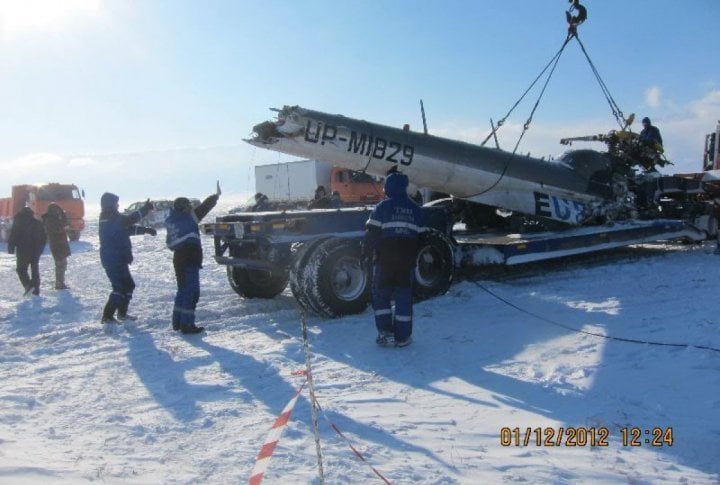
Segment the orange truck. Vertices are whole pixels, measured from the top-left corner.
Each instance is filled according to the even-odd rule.
[[[16,185],[12,187],[11,197],[0,198],[0,241],[6,242],[8,237],[14,215],[22,208],[26,206],[30,207],[38,218],[45,214],[50,203],[57,203],[65,212],[69,223],[68,236],[70,240],[75,241],[79,239],[81,231],[85,228],[83,194],[75,184],[48,183],[39,185]]]
[[[342,201],[346,206],[375,204],[384,198],[383,185],[383,180],[364,173],[339,167],[335,167],[328,163],[316,160],[301,160],[290,162],[255,166],[256,191],[265,194],[272,203],[290,203],[304,206],[313,199],[316,189],[320,186],[324,187],[328,195],[334,191],[338,192]]]

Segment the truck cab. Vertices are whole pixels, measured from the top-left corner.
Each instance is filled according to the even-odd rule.
[[[54,202],[65,211],[69,225],[68,236],[70,240],[75,241],[79,239],[81,231],[85,228],[84,215],[84,203],[81,192],[75,184],[48,183],[40,185],[17,185],[12,187],[11,197],[0,199],[0,217],[2,225],[2,231],[3,240],[6,238],[12,223],[12,217],[22,208],[26,206],[30,207],[38,219],[47,212],[49,204]]]
[[[29,204],[37,216],[45,214],[50,203],[56,203],[65,211],[69,225],[68,236],[70,240],[75,241],[79,239],[81,231],[85,228],[84,215],[84,203],[81,192],[76,185],[72,184],[49,183],[43,185],[33,186],[29,186],[33,188],[28,192]]]
[[[350,205],[373,205],[384,199],[383,183],[382,179],[365,173],[334,166],[331,170],[331,177],[330,188],[331,192],[337,191],[339,193],[343,203]]]

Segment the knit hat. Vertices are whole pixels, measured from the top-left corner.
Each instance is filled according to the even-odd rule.
[[[176,198],[173,205],[175,210],[178,211],[183,211],[190,207],[190,202],[188,198],[184,197],[180,197]]]

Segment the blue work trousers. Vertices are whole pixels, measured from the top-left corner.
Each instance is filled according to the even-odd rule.
[[[373,274],[372,303],[374,311],[376,327],[379,333],[393,333],[396,342],[407,340],[412,335],[412,269],[407,270],[407,278],[403,275],[400,279],[395,275],[385,274],[382,265],[375,264]],[[393,299],[395,304],[393,313],[392,303]],[[388,284],[391,280],[393,284]],[[399,287],[398,283],[403,283]]]
[[[199,272],[199,266],[192,264],[176,267],[177,290],[173,312],[173,327],[177,329],[192,327],[195,325],[195,311],[200,295]]]
[[[103,266],[112,286],[112,291],[107,302],[113,307],[113,313],[115,309],[120,309],[121,313],[126,312],[135,288],[135,283],[130,273],[128,264],[118,264],[114,265]]]

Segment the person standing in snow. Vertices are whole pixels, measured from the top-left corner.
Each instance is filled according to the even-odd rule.
[[[166,240],[168,248],[173,251],[173,263],[177,285],[177,290],[172,317],[172,329],[187,334],[201,333],[205,327],[195,325],[195,311],[200,295],[199,270],[202,266],[202,246],[200,238],[198,222],[204,218],[215,206],[221,194],[220,186],[218,181],[215,194],[209,196],[197,207],[193,209],[189,200],[185,197],[178,197],[175,201],[165,222],[167,229],[167,235]]]
[[[14,217],[8,240],[8,254],[16,254],[16,271],[27,296],[31,291],[35,295],[39,295],[40,283],[39,260],[45,246],[47,238],[41,222],[34,217],[34,213],[30,207],[23,207]],[[27,275],[29,267],[31,276]]]
[[[100,256],[102,265],[112,285],[112,291],[104,308],[101,323],[118,323],[118,320],[134,320],[138,318],[127,313],[135,284],[128,267],[133,262],[132,247],[129,235],[149,234],[156,237],[157,232],[153,228],[136,225],[152,209],[152,205],[148,199],[143,207],[129,215],[119,214],[119,196],[106,192],[101,196],[101,210],[99,224]],[[117,310],[117,319],[114,318]]]
[[[384,187],[386,198],[375,207],[366,224],[366,232],[363,244],[363,260],[366,266],[373,264],[372,303],[378,335],[376,341],[377,345],[403,347],[411,343],[412,327],[412,290],[413,272],[416,262],[419,233],[423,231],[424,219],[422,209],[407,196],[408,177],[401,173],[395,172],[387,176]],[[394,298],[395,304],[394,316],[391,302]]]
[[[66,231],[68,224],[66,215],[62,208],[54,202],[49,204],[47,211],[42,217],[50,248],[55,264],[55,289],[60,290],[69,289],[65,282],[65,274],[67,266],[67,259],[71,253]]]

